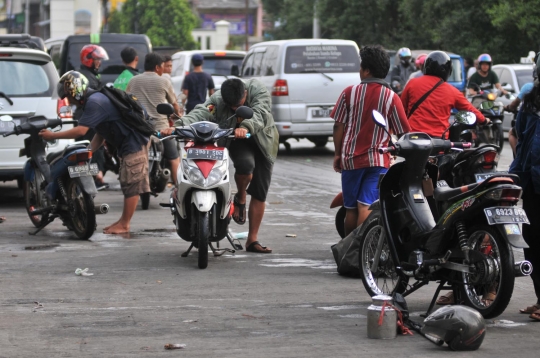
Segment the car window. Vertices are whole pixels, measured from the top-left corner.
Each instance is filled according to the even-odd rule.
[[[463,77],[461,60],[458,58],[453,58],[451,59],[452,63],[452,72],[447,81],[452,82],[461,82],[463,81]]]
[[[183,76],[184,74],[184,64],[186,56],[181,56],[178,58],[173,59],[173,70],[172,72],[173,76]]]
[[[10,97],[50,97],[52,94],[58,80],[53,64],[49,63],[44,64],[30,61],[22,61],[0,60],[0,78],[3,78],[0,82],[0,91]]]
[[[508,84],[514,86],[512,78],[511,73],[509,70],[505,69],[503,69],[500,76],[499,77],[499,83],[501,83],[501,85]],[[515,88],[514,90],[516,90]]]
[[[235,64],[239,69],[242,63],[243,57],[223,56],[211,56],[205,55],[204,58],[203,68],[204,72],[208,73],[212,75],[222,75],[227,76],[231,75],[231,69]],[[194,70],[192,63],[190,66],[190,71]]]
[[[242,77],[248,77],[252,76],[254,72],[253,63],[254,53],[250,54],[248,54],[248,56],[244,62],[243,65],[241,75],[242,73]]]
[[[256,76],[259,76],[261,73],[261,67],[262,61],[264,54],[264,52],[255,52],[253,56],[253,61],[254,73],[252,73]]]
[[[526,83],[533,82],[532,69],[531,67],[531,69],[523,70],[517,70],[515,71],[518,82],[519,88],[521,89]],[[515,89],[516,91],[519,89]]]
[[[313,72],[336,73],[358,73],[360,64],[358,53],[357,49],[353,46],[347,45],[308,45],[304,46],[291,46],[286,49],[285,62],[285,73],[306,73]]]
[[[51,57],[54,64],[57,69],[60,67],[61,45],[61,44],[57,44],[59,45],[53,45],[49,50],[49,54]]]
[[[103,47],[107,52],[109,60],[102,62],[99,73],[108,74],[120,74],[125,68],[120,55],[121,51],[127,46],[133,47],[136,51],[139,58],[138,69],[143,69],[144,59],[148,51],[147,45],[140,43],[128,43],[124,44],[114,43],[100,43],[99,45]],[[88,44],[84,43],[72,43],[69,47],[66,71],[74,70],[80,68],[80,53],[83,47]]]
[[[263,59],[262,57],[260,76],[272,76],[276,74],[277,68],[277,64],[279,48],[278,46],[268,46],[263,54]]]

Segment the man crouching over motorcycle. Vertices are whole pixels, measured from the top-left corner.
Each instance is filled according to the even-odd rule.
[[[73,139],[83,136],[91,127],[96,133],[91,142],[91,148],[93,153],[102,146],[105,140],[116,148],[121,159],[120,170],[120,182],[122,191],[124,195],[124,205],[122,215],[119,220],[103,230],[104,234],[119,234],[129,232],[131,219],[136,209],[140,194],[150,192],[148,172],[148,150],[147,146],[149,138],[123,122],[120,112],[105,95],[88,88],[88,79],[77,71],[69,71],[61,77],[57,87],[57,93],[60,99],[67,98],[69,102],[83,108],[83,112],[78,121],[78,126],[64,132],[52,132],[48,130],[43,130],[38,134],[47,141],[58,139]]]
[[[234,209],[233,220],[240,225],[244,224],[246,220],[246,207],[247,194],[252,195],[248,211],[249,229],[246,245],[246,252],[271,253],[271,249],[261,245],[258,239],[258,234],[265,210],[265,203],[271,180],[273,165],[277,155],[279,143],[279,137],[271,111],[271,96],[264,84],[254,79],[244,81],[235,78],[226,80],[222,85],[220,90],[215,92],[204,104],[198,105],[188,114],[182,117],[182,121],[175,122],[175,127],[201,121],[209,121],[218,123],[221,128],[235,128],[235,139],[229,146],[229,154],[235,168],[235,180],[238,192],[234,197]],[[248,106],[255,112],[251,119],[244,119],[233,116],[236,109],[241,106]],[[175,128],[169,128],[160,131],[163,136],[171,135]],[[246,140],[246,133],[251,133],[251,137]]]

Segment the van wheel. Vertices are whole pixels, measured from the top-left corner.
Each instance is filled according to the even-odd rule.
[[[324,147],[327,145],[329,138],[327,137],[312,137],[307,139],[314,143],[316,147]]]

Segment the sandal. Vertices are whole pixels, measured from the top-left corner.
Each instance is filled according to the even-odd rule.
[[[496,298],[496,293],[494,292],[488,292],[488,293],[483,295],[482,300],[483,303],[487,306],[491,305]]]
[[[453,292],[451,291],[447,293],[446,294],[439,297],[436,302],[437,305],[450,305],[454,304],[454,299]]]
[[[538,310],[537,310],[531,313],[532,314],[528,317],[530,318],[537,321],[540,321],[540,309]]]
[[[530,306],[525,309],[520,309],[520,313],[525,314],[531,314],[536,313],[536,311],[540,310],[540,304],[538,303],[531,306]]]
[[[237,206],[238,208],[240,213],[236,219],[233,213],[233,219],[237,224],[241,225],[245,224],[246,220],[246,203],[243,204],[239,203],[238,198],[236,193],[234,197],[234,201],[235,211]]]
[[[263,253],[272,253],[272,249],[266,248],[268,247],[262,246],[257,240],[246,247],[246,251],[248,252]]]
[[[2,222],[6,221],[6,217],[0,216],[0,223],[4,223]]]

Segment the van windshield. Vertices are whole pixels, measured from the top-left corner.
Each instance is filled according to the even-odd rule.
[[[459,58],[453,58],[451,59],[452,63],[452,72],[447,81],[450,82],[462,82],[463,80],[462,66]]]
[[[284,72],[289,74],[300,73],[320,72],[325,73],[358,73],[360,65],[358,51],[354,46],[346,45],[322,45],[291,46],[287,48],[285,58],[285,68]]]
[[[238,57],[226,56],[204,56],[204,61],[203,66],[204,72],[213,75],[219,75],[230,76],[232,67],[235,65],[240,68],[242,64],[243,56]],[[190,68],[190,72],[193,71],[193,66],[191,63]]]

